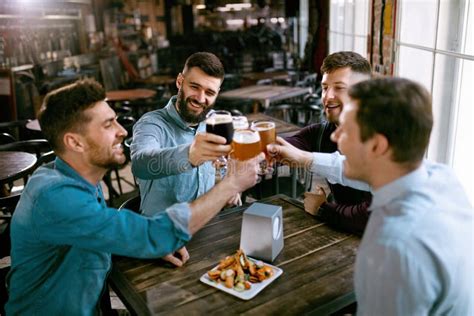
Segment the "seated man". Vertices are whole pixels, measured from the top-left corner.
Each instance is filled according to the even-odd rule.
[[[332,137],[343,156],[338,153],[330,154],[304,152],[295,148],[280,138],[280,145],[269,145],[269,151],[292,164],[307,166],[313,171],[334,181],[364,189],[371,187],[373,191],[372,212],[357,254],[354,279],[359,315],[471,315],[474,310],[474,298],[472,291],[474,280],[474,254],[472,234],[474,220],[472,207],[465,192],[452,171],[446,166],[424,160],[433,123],[431,100],[429,93],[419,85],[409,80],[397,78],[387,78],[361,82],[353,86],[349,91],[350,100],[345,106],[340,119],[340,124]]]
[[[7,314],[18,315],[40,314],[45,315],[91,315],[97,313],[101,294],[107,290],[104,285],[111,267],[111,254],[144,258],[157,258],[181,249],[190,240],[191,236],[211,219],[226,203],[231,197],[255,184],[257,180],[258,159],[263,160],[263,154],[246,162],[231,161],[227,177],[206,194],[191,203],[180,203],[171,206],[152,217],[145,217],[128,210],[118,211],[106,205],[99,182],[109,168],[123,163],[125,159],[121,143],[128,133],[116,122],[116,115],[105,101],[105,91],[96,81],[84,80],[54,91],[46,96],[40,118],[41,129],[57,155],[57,160],[38,169],[28,181],[12,219],[11,226],[11,270],[7,278],[9,297],[6,307]],[[186,252],[182,258],[183,263],[187,260]]]
[[[369,79],[371,75],[371,67],[367,60],[355,52],[338,52],[330,55],[325,58],[321,67],[322,79],[322,100],[327,121],[313,124],[304,128],[296,134],[285,139],[291,144],[300,149],[311,152],[320,152],[331,153],[337,151],[337,144],[330,139],[331,134],[335,131],[339,123],[339,117],[348,98],[348,90],[350,86],[358,82]],[[317,187],[316,192],[305,192],[305,210],[311,214],[320,216],[326,222],[338,228],[359,234],[363,233],[370,214],[368,210],[371,199],[371,193],[328,182],[332,194],[333,202],[326,201],[325,191]]]
[[[178,76],[176,82],[178,89],[178,95],[172,97],[164,108],[147,113],[134,125],[134,133],[131,148],[132,172],[137,177],[141,195],[141,210],[143,214],[150,216],[174,204],[195,199],[211,189],[215,182],[215,170],[211,162],[229,153],[231,147],[225,144],[225,139],[209,133],[205,133],[205,125],[204,120],[207,114],[213,107],[224,77],[224,69],[222,64],[216,56],[210,53],[200,52],[192,55],[187,59],[182,72]]]

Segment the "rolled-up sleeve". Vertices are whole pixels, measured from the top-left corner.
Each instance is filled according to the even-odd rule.
[[[357,189],[365,191],[371,191],[371,187],[366,183],[361,181],[353,180],[349,179],[344,176],[344,163],[345,157],[338,152],[330,153],[321,153],[313,152],[313,159],[310,171],[319,175],[325,178],[332,183],[337,183]]]
[[[134,129],[133,141],[131,147],[132,172],[136,177],[147,180],[156,179],[185,172],[193,168],[189,161],[189,150],[190,144],[186,144],[170,147],[164,146],[164,141],[168,136],[166,131],[158,122],[154,122],[151,118],[143,118],[135,124]]]
[[[72,184],[54,187],[39,196],[35,204],[36,215],[33,226],[37,239],[62,245],[68,245],[126,256],[142,258],[157,258],[173,252],[182,247],[190,240],[191,236],[188,229],[190,216],[190,207],[185,203],[177,204],[151,218],[126,210],[119,211],[115,209],[102,206],[90,192],[78,186]],[[69,197],[57,204],[57,196]]]

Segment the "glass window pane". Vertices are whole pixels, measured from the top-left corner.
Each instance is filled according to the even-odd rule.
[[[359,0],[355,2],[355,12],[354,16],[355,24],[354,33],[357,35],[362,35],[366,36],[368,33],[368,28],[369,20],[368,15],[370,11],[369,5],[369,1],[367,0]]]
[[[401,23],[400,28],[400,41],[403,43],[415,44],[434,48],[435,38],[437,5],[438,1],[424,1],[402,0],[400,3],[400,19]]]
[[[474,55],[474,4],[472,0],[471,0],[470,5],[466,6],[468,7],[467,17],[465,20],[465,32],[466,34],[464,40],[465,40],[464,49],[465,50],[463,50],[465,54]]]
[[[343,32],[344,30],[344,0],[332,0],[330,6],[330,28],[332,31]]]
[[[344,42],[343,47],[344,51],[352,51],[353,49],[353,36],[349,35],[344,35]]]
[[[344,32],[347,34],[352,34],[354,31],[354,5],[352,0],[348,0],[345,2],[344,11]]]
[[[474,112],[472,104],[474,97],[474,93],[472,88],[474,85],[474,61],[462,60],[462,71],[459,92],[460,90],[459,102],[457,114],[457,121],[454,140],[454,149],[452,165],[467,193],[470,199],[471,204],[474,204],[474,148],[472,140],[474,133],[474,123],[473,125]]]
[[[362,56],[366,58],[368,57],[367,54],[367,37],[355,37],[354,40],[354,48],[353,50],[358,53]]]
[[[461,52],[462,40],[463,33],[462,30],[463,22],[465,15],[464,8],[465,4],[465,0],[454,0],[450,1],[440,1],[439,21],[438,30],[437,48],[443,50],[457,52]]]
[[[408,47],[400,46],[399,51],[399,55],[398,70],[397,72],[398,76],[407,78],[411,79],[420,83],[430,91],[431,91],[432,64],[433,60],[433,53],[417,49],[410,48]]]
[[[449,163],[450,158],[449,149],[449,144],[452,138],[452,131],[454,131],[453,120],[455,112],[454,111],[456,104],[456,93],[458,81],[455,79],[460,68],[458,59],[453,57],[438,54],[436,55],[435,68],[433,82],[433,93],[432,91],[434,124],[429,146],[428,151],[428,158],[431,160],[444,163]]]

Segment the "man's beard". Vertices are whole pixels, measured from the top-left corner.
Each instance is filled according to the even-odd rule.
[[[196,115],[189,111],[187,107],[188,101],[190,103],[191,97],[185,98],[184,93],[180,88],[177,97],[177,105],[178,111],[183,119],[188,123],[193,124],[197,124],[205,120],[207,115],[213,106],[212,104],[206,107],[200,103],[193,99],[193,103],[198,104],[203,106],[203,110],[200,114]]]
[[[89,141],[91,159],[94,165],[101,168],[106,169],[112,169],[120,166],[124,164],[126,159],[123,153],[122,155],[123,159],[117,159],[114,155],[107,152],[93,141]]]

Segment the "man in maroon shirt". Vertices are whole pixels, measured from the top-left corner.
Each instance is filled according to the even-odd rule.
[[[330,136],[335,130],[339,122],[339,117],[344,105],[348,100],[348,90],[350,86],[358,82],[369,79],[371,75],[371,67],[367,60],[355,52],[338,52],[330,55],[325,58],[321,67],[322,79],[322,101],[327,121],[309,125],[293,136],[285,139],[299,149],[311,152],[322,152],[331,153],[337,151],[337,144],[330,140]],[[369,217],[368,207],[371,201],[371,193],[361,191],[337,184],[328,183],[332,196],[332,201],[327,201],[325,193],[321,188],[317,188],[315,192],[305,192],[305,209],[308,213],[319,216],[328,223],[338,228],[355,233],[362,234]]]

